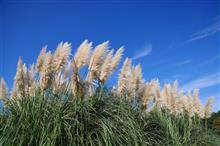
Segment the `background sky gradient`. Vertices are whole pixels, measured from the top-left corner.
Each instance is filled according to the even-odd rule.
[[[60,41],[67,41],[72,43],[74,53],[78,45],[85,39],[92,41],[94,45],[110,39],[110,45],[114,48],[125,47],[124,58],[128,57],[132,58],[134,64],[141,63],[146,81],[154,78],[158,78],[162,84],[168,82],[172,82],[177,79],[179,82],[181,90],[190,90],[194,88],[200,88],[200,94],[203,104],[209,96],[215,96],[214,111],[220,110],[220,39],[219,35],[220,29],[220,2],[217,0],[184,0],[176,1],[172,0],[164,1],[161,0],[157,1],[153,0],[145,1],[141,0],[133,1],[129,0],[121,1],[118,0],[110,1],[97,0],[93,1],[85,1],[77,0],[75,1],[65,0],[0,0],[0,76],[4,77],[11,89],[15,74],[18,57],[22,56],[23,60],[28,64],[32,64],[36,59],[42,47],[47,44],[50,50],[54,50]],[[118,69],[109,82],[111,85],[117,78]]]

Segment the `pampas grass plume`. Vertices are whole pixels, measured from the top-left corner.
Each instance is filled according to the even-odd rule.
[[[14,80],[14,85],[12,91],[12,96],[15,97],[25,97],[25,77],[23,67],[23,62],[21,57],[20,56],[17,64],[17,69],[16,74]]]
[[[40,85],[42,90],[45,90],[50,84],[52,80],[52,73],[54,68],[53,67],[53,56],[51,52],[49,51],[46,55],[46,57],[41,73]]]
[[[117,86],[117,92],[119,95],[123,95],[126,91],[126,87],[128,82],[128,79],[130,75],[131,71],[131,60],[128,58],[126,58],[121,69],[121,71],[119,75]]]
[[[0,78],[0,100],[4,100],[3,101],[7,99],[8,95],[8,91],[6,83],[4,79],[2,78]]]
[[[44,62],[44,61],[46,57],[46,50],[47,46],[44,46],[41,51],[38,57],[36,66],[36,70],[39,72],[41,72]]]
[[[204,116],[205,118],[209,118],[211,115],[212,106],[213,102],[213,97],[209,97],[205,105],[204,110]]]
[[[107,49],[109,44],[109,41],[107,41],[95,47],[95,49],[93,53],[92,54],[91,58],[89,62],[89,66],[88,68],[89,72],[87,76],[87,81],[91,82],[93,79],[98,78],[98,75],[100,71],[100,69],[103,63],[108,51]]]
[[[77,50],[77,51],[74,57],[73,63],[75,63],[74,67],[75,66],[76,66],[78,70],[85,65],[88,64],[91,52],[92,44],[92,42],[89,43],[88,40],[85,40],[79,47]]]
[[[99,78],[102,83],[104,83],[107,79],[109,75],[113,72],[112,68],[113,70],[112,66],[111,68],[112,62],[111,63],[113,55],[113,50],[112,50],[110,51],[109,51],[101,68],[100,77]]]
[[[112,58],[111,68],[113,72],[115,69],[116,69],[121,59],[124,49],[123,47],[120,47]]]
[[[63,68],[66,64],[69,57],[69,55],[71,51],[71,44],[70,44],[67,42],[63,43],[62,41],[61,43],[59,43],[56,50],[54,54],[54,57],[53,62],[55,70],[57,71]]]

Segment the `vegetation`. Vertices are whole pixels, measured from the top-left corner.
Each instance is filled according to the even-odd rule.
[[[193,145],[218,146],[217,137],[209,130],[204,127],[197,118],[190,118],[186,115],[176,117],[169,114],[166,110],[158,111],[156,108],[149,113],[142,113],[130,104],[129,102],[103,94],[95,96],[85,101],[79,99],[67,100],[61,96],[54,95],[51,93],[46,93],[43,95],[38,93],[36,97],[32,97],[16,102],[12,102],[7,107],[11,110],[4,109],[1,119],[0,141],[1,145],[13,146],[14,145],[39,145],[43,146],[54,145],[107,145],[127,145],[131,146],[148,145],[165,145],[169,146],[186,145]]]
[[[138,146],[144,145],[155,146],[159,145],[176,146],[189,145],[216,146],[220,145],[219,137],[214,134],[208,127],[208,123],[207,118],[211,116],[212,98],[209,98],[205,106],[203,108],[199,99],[199,93],[197,89],[192,92],[184,93],[179,91],[177,81],[172,85],[166,83],[162,89],[157,79],[146,83],[142,77],[141,65],[132,66],[130,59],[126,58],[123,64],[118,81],[116,86],[111,89],[107,89],[106,82],[107,80],[117,67],[121,58],[123,51],[122,47],[115,52],[109,49],[109,42],[105,42],[97,46],[92,51],[92,43],[85,40],[79,47],[73,58],[70,58],[71,46],[69,43],[60,43],[54,53],[46,51],[46,47],[43,47],[36,64],[27,68],[20,57],[19,59],[13,87],[10,95],[3,77],[0,82],[0,99],[4,104],[0,116],[0,145],[12,146],[17,145],[21,146],[26,145],[56,146],[65,145],[100,145],[115,146],[119,145]],[[86,72],[86,77],[82,72]]]
[[[208,126],[209,128],[214,130],[216,133],[220,135],[220,111],[219,111],[215,113],[212,113],[211,117],[209,118],[208,119]]]

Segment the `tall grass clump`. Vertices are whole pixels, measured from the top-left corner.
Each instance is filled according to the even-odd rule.
[[[209,98],[205,106],[202,106],[199,96],[199,89],[186,93],[179,91],[177,80],[172,84],[166,84],[162,87],[157,78],[147,82],[143,79],[142,70],[140,65],[133,66],[130,59],[126,58],[121,69],[117,83],[112,89],[107,87],[106,83],[110,76],[116,70],[123,53],[123,47],[121,47],[115,52],[109,45],[109,40],[93,48],[91,42],[85,40],[78,48],[74,55],[71,54],[71,44],[61,42],[57,47],[55,52],[47,51],[47,46],[43,47],[35,64],[28,66],[19,58],[16,73],[12,90],[8,90],[7,85],[2,77],[0,81],[0,99],[3,104],[0,115],[0,145],[12,146],[17,145],[21,146],[26,145],[58,146],[63,145],[73,146],[78,145],[105,145],[109,146],[126,145],[135,146],[156,145],[178,146],[187,145],[195,145],[214,146],[220,145],[218,138],[212,131],[207,128],[207,119],[211,116],[212,98]]]

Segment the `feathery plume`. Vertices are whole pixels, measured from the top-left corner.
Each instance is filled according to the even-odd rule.
[[[149,102],[150,101],[154,99],[155,99],[156,93],[157,95],[156,90],[158,90],[159,82],[156,78],[156,80],[152,80],[149,82],[145,84],[143,96],[141,96],[141,100],[142,104],[141,102],[142,106],[141,106],[143,111],[143,109],[145,109],[149,108],[147,106]]]
[[[7,86],[4,79],[2,78],[0,78],[0,100],[6,101],[8,96],[8,91]]]
[[[108,51],[107,50],[109,43],[109,41],[107,41],[97,46],[96,47],[93,53],[92,54],[89,64],[88,71],[89,69],[89,72],[87,76],[87,81],[91,83],[92,80],[98,77],[100,70],[101,67],[103,63]]]
[[[157,108],[160,109],[165,106],[165,100],[163,96],[162,97],[162,92],[160,91],[160,87],[159,80],[157,84],[155,87],[155,100]]]
[[[63,76],[61,71],[59,71],[59,72],[53,75],[54,76],[52,82],[51,86],[52,84],[53,93],[55,94],[59,94],[60,91],[61,93],[63,89],[62,88],[64,87],[64,83]]]
[[[121,70],[118,81],[117,89],[117,93],[120,95],[122,95],[126,93],[126,88],[128,83],[128,79],[131,73],[131,60],[127,58],[126,58],[121,69]]]
[[[43,64],[44,64],[44,62],[46,55],[46,50],[47,46],[44,46],[41,51],[38,57],[36,66],[36,70],[39,72],[41,72]]]
[[[38,85],[37,86],[37,81],[35,79],[36,69],[35,71],[34,65],[31,65],[30,68],[27,73],[28,81],[28,90],[29,96],[34,96],[35,94],[35,89],[36,89]]]
[[[171,96],[171,92],[170,94],[171,90],[171,85],[169,84],[164,84],[164,87],[162,91],[162,95],[165,101],[165,107],[168,107],[166,108],[171,109],[171,99],[172,101]]]
[[[112,62],[111,62],[113,55],[113,50],[111,50],[107,55],[105,60],[101,68],[101,70],[99,79],[102,83],[106,83],[105,82],[110,74],[111,74],[112,70],[111,66]]]
[[[146,110],[148,107],[147,106],[149,102],[152,98],[152,94],[151,91],[152,87],[150,83],[147,83],[144,88],[144,92],[142,97],[141,98],[141,108],[142,110]]]
[[[193,100],[195,113],[201,118],[203,117],[203,114],[201,102],[199,99],[199,90],[198,89],[194,89],[193,92],[193,96],[192,94],[193,98],[192,96]]]
[[[61,43],[59,43],[56,50],[54,54],[53,64],[54,64],[55,71],[57,71],[63,68],[66,64],[69,57],[69,55],[71,51],[71,44],[70,44],[67,42],[63,43],[62,41]]]
[[[188,111],[189,106],[190,106],[188,101],[188,97],[186,95],[182,95],[180,96],[181,100],[181,103],[183,107],[184,112],[185,111]]]
[[[118,64],[121,58],[123,52],[123,48],[122,47],[118,49],[114,56],[113,55],[113,50],[112,50],[109,52],[108,53],[104,62],[101,68],[100,79],[101,82],[104,83],[117,67]]]
[[[25,80],[24,73],[23,62],[20,56],[18,62],[17,66],[17,70],[16,75],[14,79],[14,85],[12,90],[12,94],[13,98],[20,98],[25,97]]]
[[[40,82],[40,86],[42,90],[45,90],[50,84],[52,80],[53,64],[53,56],[50,51],[46,54],[46,58],[42,69]]]
[[[130,95],[134,97],[138,96],[138,92],[140,89],[142,82],[142,70],[140,64],[132,68],[131,73],[130,79],[127,81],[129,81],[128,84],[128,89],[130,93]]]
[[[23,64],[23,68],[24,78],[24,88],[25,96],[29,96],[29,79],[28,70],[26,64]]]
[[[213,98],[211,97],[209,97],[205,105],[204,110],[204,116],[205,118],[209,118],[211,116],[211,112],[212,108]]]
[[[175,115],[179,114],[178,107],[179,109],[180,104],[180,100],[178,94],[178,82],[176,79],[171,87],[170,92],[169,102],[168,100],[169,104],[169,106],[171,113],[175,114]]]
[[[188,102],[188,105],[187,112],[189,116],[189,117],[193,117],[195,114],[194,100],[191,94],[191,92],[188,92],[187,95],[188,100],[187,98]]]
[[[183,111],[183,109],[182,100],[180,96],[176,97],[175,98],[173,108],[173,113],[176,115],[178,115],[182,113]]]
[[[120,47],[115,54],[112,59],[111,68],[112,71],[114,71],[117,67],[120,60],[122,56],[122,54],[124,50],[124,48],[122,47]]]
[[[77,51],[74,57],[73,63],[75,63],[75,67],[76,66],[78,70],[85,65],[88,64],[90,56],[92,46],[92,42],[89,43],[88,40],[85,40],[79,47],[77,50]]]

